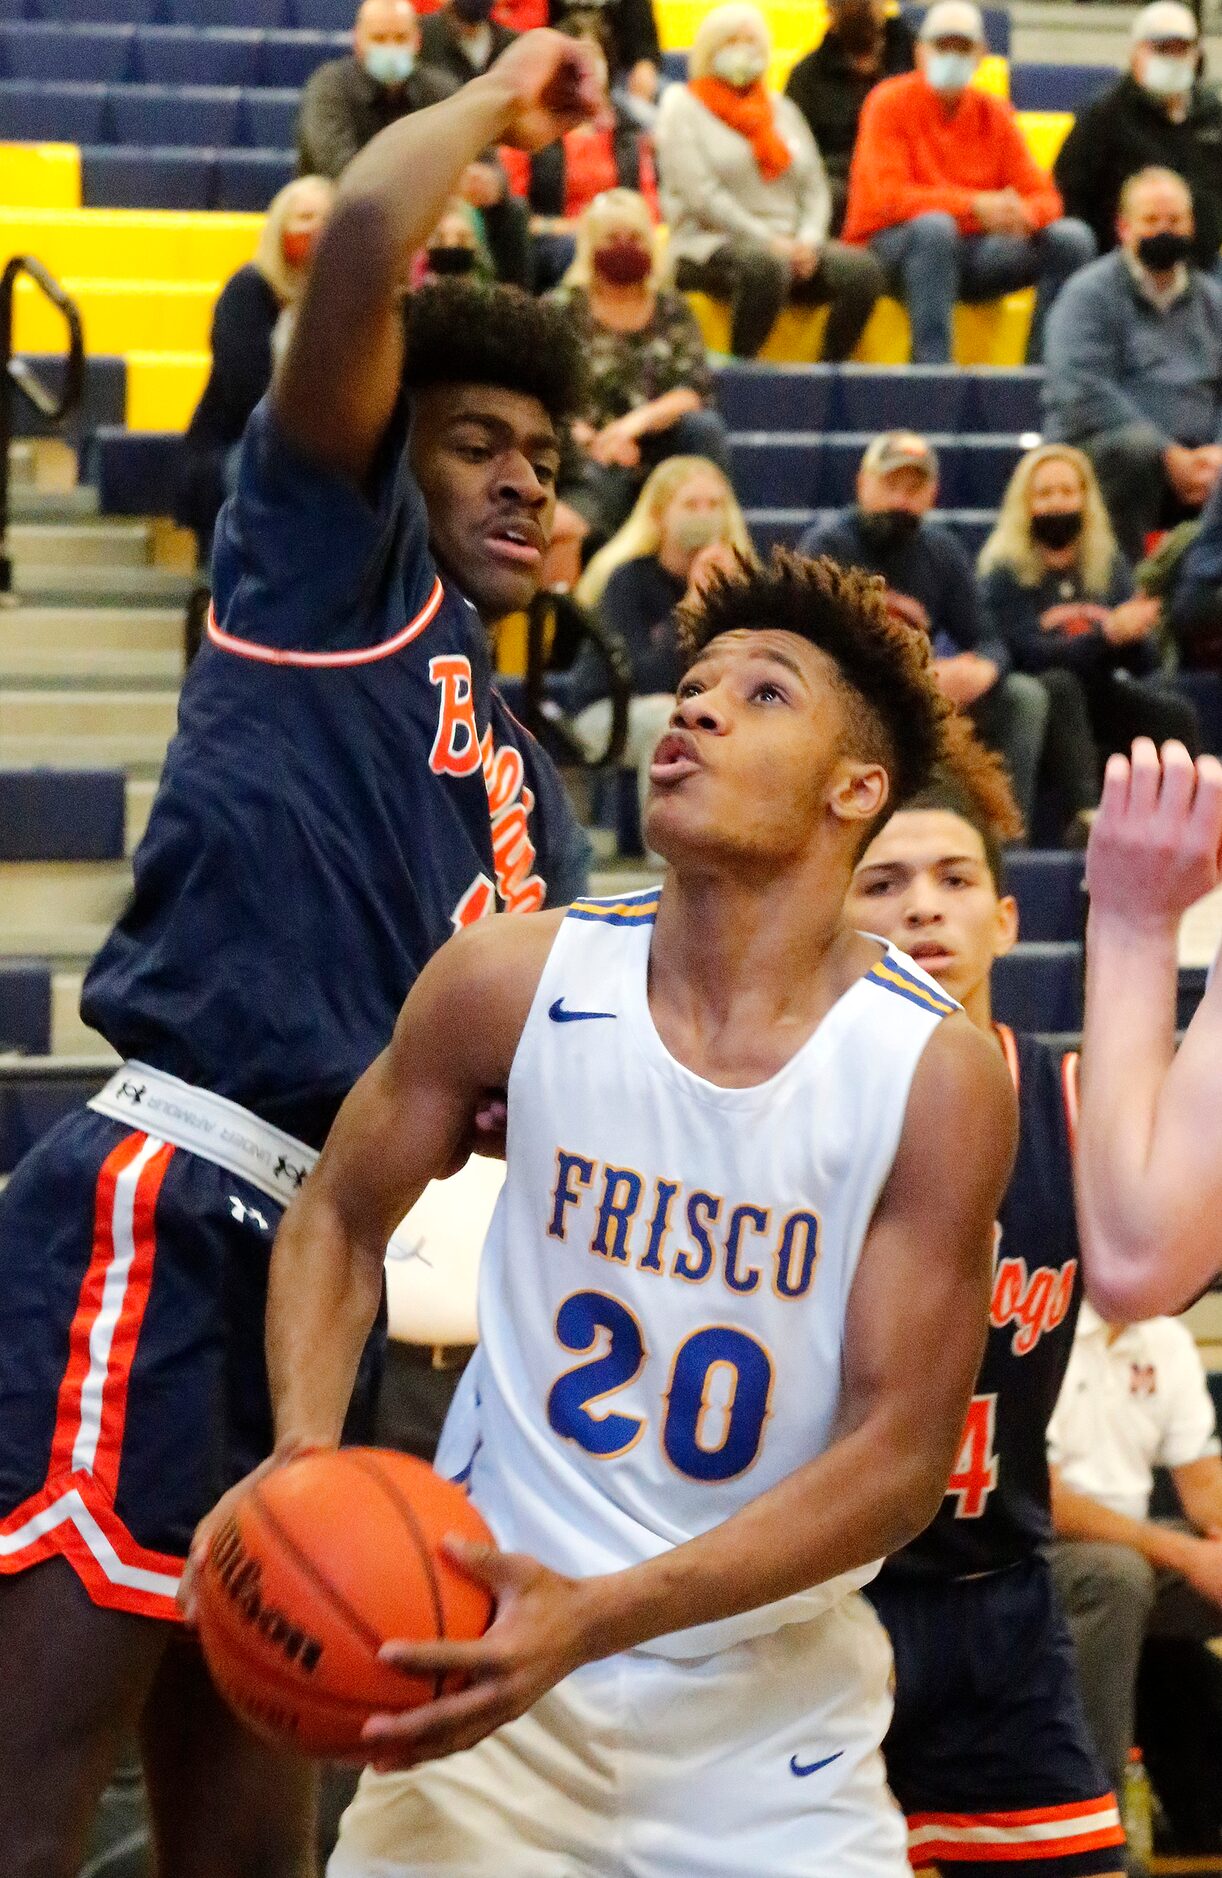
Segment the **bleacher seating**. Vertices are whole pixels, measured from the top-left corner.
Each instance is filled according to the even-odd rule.
[[[0,959],[0,1053],[15,1051],[30,1055],[47,1055],[51,1046],[51,974],[49,966],[40,961]]]
[[[1084,858],[1081,853],[1052,850],[1016,850],[1006,857],[1006,887],[1018,902],[1020,942],[1079,942],[1082,937],[1086,908],[1084,885]]]
[[[0,862],[121,860],[125,850],[125,779],[122,770],[93,771],[0,769]]]
[[[1082,946],[1072,941],[1023,942],[994,965],[992,984],[994,1017],[1020,1031],[1072,1031],[1082,1027]]]

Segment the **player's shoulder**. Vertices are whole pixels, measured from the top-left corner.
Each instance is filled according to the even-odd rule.
[[[1013,1145],[1017,1138],[1018,1100],[1010,1070],[991,1038],[957,1008],[933,1029],[916,1068],[905,1126],[905,1136],[961,1136],[981,1146],[988,1135]]]

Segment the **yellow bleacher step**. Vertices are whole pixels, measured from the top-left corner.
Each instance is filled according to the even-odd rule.
[[[1074,114],[1061,112],[1019,112],[1018,117],[1019,126],[1034,160],[1045,170],[1051,169],[1074,122]]]
[[[46,144],[0,143],[0,204],[34,208],[71,209],[79,206],[81,199],[81,165],[79,148],[70,144]]]
[[[209,348],[212,313],[219,283],[144,282],[85,279],[64,276],[61,283],[79,307],[87,352],[122,356],[134,350],[159,353],[204,352]],[[15,347],[21,351],[54,351],[63,349],[63,321],[54,308],[27,280],[18,281],[15,308]]]
[[[191,418],[208,377],[211,361],[208,352],[179,352],[157,353],[136,350],[129,352],[126,359],[126,424],[128,429],[138,431],[184,430]]]
[[[258,214],[196,213],[148,210],[27,208],[0,207],[0,253],[31,253],[60,278],[69,277],[94,281],[145,281],[222,284],[253,256],[264,218]],[[3,157],[0,153],[0,184],[3,179]]]
[[[954,310],[953,357],[962,366],[1013,366],[1023,364],[1035,293],[1029,289],[980,305],[958,304]],[[775,363],[805,363],[820,359],[828,309],[791,307],[782,311],[759,357]],[[879,365],[897,365],[909,361],[911,328],[903,305],[885,296],[877,304],[853,357],[857,362]],[[700,293],[686,295],[710,349],[724,353],[729,350],[729,307]]]

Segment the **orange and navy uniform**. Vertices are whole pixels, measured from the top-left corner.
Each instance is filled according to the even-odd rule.
[[[959,1878],[985,1878],[1017,1862],[1030,1877],[1081,1878],[1117,1870],[1124,1841],[1116,1804],[1091,1743],[1078,1693],[1072,1647],[1041,1548],[1051,1536],[1046,1431],[1068,1363],[1081,1296],[1072,1166],[1079,1060],[998,1025],[998,1037],[1019,1094],[1020,1132],[1015,1169],[997,1221],[990,1328],[959,1452],[940,1511],[924,1534],[888,1562],[867,1593],[891,1635],[896,1665],[896,1713],[884,1747],[890,1786],[908,1817],[912,1865],[945,1867]]]

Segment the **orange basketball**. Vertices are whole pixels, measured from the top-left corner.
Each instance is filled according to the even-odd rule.
[[[475,1640],[486,1630],[493,1609],[490,1594],[457,1571],[438,1548],[448,1535],[491,1544],[489,1529],[463,1492],[416,1458],[378,1449],[352,1448],[295,1459],[252,1485],[213,1541],[199,1578],[199,1635],[216,1686],[240,1717],[260,1733],[311,1756],[363,1758],[360,1730],[371,1713],[414,1708],[443,1692],[442,1678],[411,1678],[378,1660],[379,1647],[389,1640]]]

